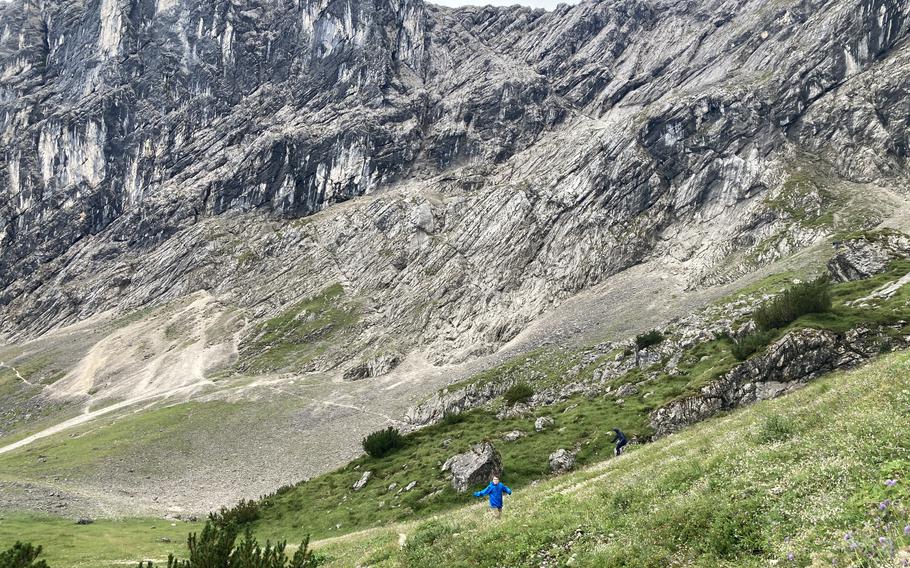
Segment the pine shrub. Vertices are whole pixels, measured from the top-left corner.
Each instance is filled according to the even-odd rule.
[[[212,515],[212,520],[223,525],[231,523],[241,526],[254,522],[260,517],[260,509],[258,501],[242,499],[235,507],[231,508],[222,507],[219,513]]]
[[[534,390],[526,383],[521,382],[513,385],[508,389],[507,389],[503,395],[504,400],[507,404],[512,405],[529,400],[534,394]]]
[[[22,543],[17,541],[10,549],[0,553],[0,568],[48,568],[47,563],[43,560],[36,560],[43,550],[41,546],[36,547],[29,543]]]
[[[639,350],[661,343],[665,338],[663,334],[658,330],[655,329],[643,334],[641,334],[636,337],[636,345]]]
[[[387,429],[374,432],[365,437],[362,442],[363,448],[368,455],[374,458],[381,458],[404,446],[404,438],[397,429],[390,426]]]
[[[317,568],[319,560],[309,548],[309,538],[307,537],[292,557],[285,553],[286,543],[281,541],[274,545],[267,541],[264,548],[256,541],[249,526],[244,532],[242,539],[238,543],[239,528],[232,522],[225,522],[217,513],[209,519],[200,534],[193,533],[188,536],[188,559],[182,560],[169,556],[167,568]],[[153,568],[153,563],[141,563],[138,568]]]
[[[832,308],[832,303],[829,280],[827,276],[823,276],[814,280],[798,284],[789,288],[773,299],[759,307],[753,317],[758,328],[763,331],[781,328],[794,321],[801,316],[807,314],[829,312]]]
[[[459,412],[445,412],[442,421],[444,425],[450,426],[458,424],[464,421],[465,417],[463,413]]]
[[[731,344],[731,352],[737,360],[741,361],[745,360],[754,353],[761,350],[770,343],[774,336],[774,333],[770,331],[764,332],[756,332],[745,336]]]

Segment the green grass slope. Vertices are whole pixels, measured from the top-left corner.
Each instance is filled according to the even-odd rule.
[[[569,566],[767,566],[772,563],[789,566],[901,565],[896,561],[879,559],[886,551],[905,556],[910,539],[902,535],[909,520],[903,504],[910,504],[910,352],[890,354],[859,370],[833,374],[788,397],[761,403],[709,421],[584,470],[524,488],[507,501],[503,521],[493,521],[480,504],[418,522],[355,534],[322,544],[329,566]],[[399,549],[399,533],[407,533],[407,544]]]
[[[706,566],[834,566],[897,566],[906,557],[910,539],[902,535],[910,520],[904,505],[910,503],[910,352],[891,353],[860,369],[830,375],[787,397],[761,403],[707,421],[656,443],[635,447],[621,458],[611,458],[579,471],[525,486],[508,499],[502,521],[493,520],[482,502],[432,515],[413,514],[400,522],[315,543],[325,566],[423,567],[498,566]],[[0,518],[0,550],[21,539],[44,545],[49,563],[55,568],[124,566],[145,557],[161,560],[171,551],[181,553],[186,532],[202,528],[197,524],[138,519],[100,522],[85,527],[55,518],[10,515]],[[263,518],[255,525],[258,536],[301,541],[305,531],[276,519]],[[881,558],[893,552],[900,560]]]
[[[648,413],[678,398],[693,393],[737,364],[730,339],[718,339],[700,343],[684,351],[674,375],[663,373],[636,394],[625,397],[622,403],[607,395],[591,398],[581,395],[537,410],[528,416],[497,420],[494,410],[479,408],[406,436],[405,448],[379,459],[363,456],[342,468],[288,488],[263,501],[261,526],[275,539],[297,530],[322,538],[449,509],[470,501],[470,496],[455,493],[439,467],[446,459],[486,439],[493,441],[503,457],[506,472],[515,487],[520,488],[548,475],[548,455],[559,448],[576,449],[580,465],[595,463],[612,455],[610,428],[619,427],[632,436],[646,438],[653,433],[648,425]],[[910,321],[910,287],[905,286],[889,299],[870,300],[858,306],[849,304],[910,271],[907,261],[896,261],[885,273],[869,279],[829,286],[835,304],[829,313],[805,315],[769,334],[765,344],[795,329],[809,327],[842,332],[863,325],[872,327]],[[571,374],[567,370],[578,361],[577,353],[566,350],[539,350],[472,377],[471,382],[520,381],[538,390],[591,374],[596,367],[615,354],[609,352]],[[611,387],[643,381],[647,369],[636,368],[612,380]],[[533,430],[535,416],[551,416],[556,426],[539,433]],[[351,487],[367,469],[374,474],[364,490],[352,492]],[[503,442],[502,435],[516,429],[526,435],[515,442]],[[889,333],[908,335],[910,329],[907,325],[888,329]],[[404,494],[398,491],[413,481],[418,481],[413,490]],[[891,340],[884,336],[881,347],[884,352],[891,348]]]

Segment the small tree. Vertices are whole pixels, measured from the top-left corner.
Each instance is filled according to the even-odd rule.
[[[533,388],[526,383],[521,382],[513,385],[508,389],[507,389],[503,395],[504,400],[507,404],[512,405],[529,400],[534,394]]]
[[[765,331],[784,327],[801,316],[807,314],[828,312],[833,308],[828,276],[823,276],[814,280],[798,284],[789,288],[773,299],[767,302],[757,309],[753,317],[759,329]]]
[[[302,544],[291,558],[285,553],[286,543],[281,541],[274,545],[267,541],[264,548],[255,540],[249,527],[244,531],[243,538],[237,542],[239,532],[234,522],[226,521],[218,514],[213,514],[207,522],[200,535],[190,534],[187,541],[188,551],[188,559],[182,560],[169,556],[167,568],[218,568],[222,567],[239,568],[316,568],[320,562],[309,548],[309,537],[305,538]],[[152,562],[138,564],[140,568],[153,568]]]
[[[0,553],[0,568],[48,568],[47,563],[43,560],[36,560],[43,550],[41,546],[36,547],[29,543],[17,542],[12,547],[4,552]]]
[[[774,332],[756,332],[745,336],[731,344],[731,352],[739,361],[743,361],[756,352],[767,346],[774,337]]]
[[[636,338],[636,345],[639,350],[661,343],[665,338],[663,334],[658,330],[655,329],[643,334],[638,335]]]
[[[385,456],[404,446],[404,438],[397,429],[390,426],[387,429],[374,432],[365,437],[362,442],[363,448],[368,455],[374,458],[380,458]]]

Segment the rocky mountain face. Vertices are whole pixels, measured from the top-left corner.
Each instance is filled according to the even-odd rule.
[[[907,178],[910,1],[902,0],[591,0],[547,12],[524,7],[447,9],[413,0],[13,0],[0,4],[0,330],[9,341],[30,337],[111,309],[125,312],[206,291],[257,323],[337,282],[360,307],[360,319],[335,356],[315,364],[330,369],[368,352],[425,350],[431,362],[461,360],[494,350],[562,300],[644,260],[661,259],[667,276],[698,286],[729,278],[844,228],[875,224],[890,212],[875,209],[877,191],[904,188]],[[241,353],[259,327],[240,340]],[[359,360],[357,370],[377,365]]]

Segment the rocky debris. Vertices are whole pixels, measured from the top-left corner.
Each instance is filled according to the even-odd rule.
[[[352,488],[354,491],[358,491],[364,487],[370,479],[372,475],[372,471],[364,471],[362,475],[358,481],[353,484]]]
[[[464,388],[450,392],[447,388],[435,393],[429,400],[415,407],[409,408],[404,419],[412,426],[423,426],[431,424],[443,419],[448,413],[459,413],[484,404],[501,395],[512,385],[508,382],[492,382],[480,385],[472,384]]]
[[[401,357],[397,354],[383,354],[372,358],[348,368],[343,374],[344,380],[359,380],[381,376],[387,374],[399,364]]]
[[[94,520],[90,518],[83,517],[78,519],[77,518],[76,524],[79,525],[86,525],[93,524]]]
[[[631,383],[627,383],[622,385],[618,388],[612,393],[615,398],[625,398],[636,394],[640,391],[637,386]]]
[[[398,487],[398,484],[394,482],[390,484],[387,489],[388,492],[392,492],[394,490]]]
[[[403,489],[404,492],[409,492],[418,484],[417,480],[414,480],[407,484]]]
[[[488,481],[494,475],[501,475],[503,470],[501,456],[491,442],[484,442],[473,447],[470,451],[450,457],[440,469],[444,472],[452,472],[452,487],[459,492],[467,491],[469,487]]]
[[[551,427],[555,424],[553,418],[546,416],[541,416],[536,419],[534,425],[535,431],[540,432]]]
[[[527,416],[533,412],[532,407],[527,403],[518,403],[514,405],[505,406],[498,411],[496,415],[497,420],[505,420]]]
[[[650,416],[650,425],[656,437],[668,435],[686,426],[703,420],[719,412],[757,401],[777,397],[803,385],[821,374],[858,364],[878,354],[883,346],[903,347],[908,344],[908,338],[891,338],[881,330],[862,327],[840,334],[825,330],[805,329],[790,332],[769,347],[767,351],[744,362],[710,384],[702,387],[699,394],[681,399],[654,411]],[[901,324],[894,329],[901,329]]]
[[[828,271],[834,281],[843,282],[868,278],[887,269],[890,262],[896,259],[910,257],[910,237],[901,233],[889,231],[868,233],[864,236],[843,241],[836,245],[837,251],[834,257],[827,264]]]
[[[503,435],[502,439],[507,442],[512,442],[516,441],[521,438],[526,436],[526,434],[519,430],[513,430]]]
[[[576,461],[575,454],[565,449],[559,449],[549,455],[548,461],[550,472],[558,474],[565,473],[574,469]]]

